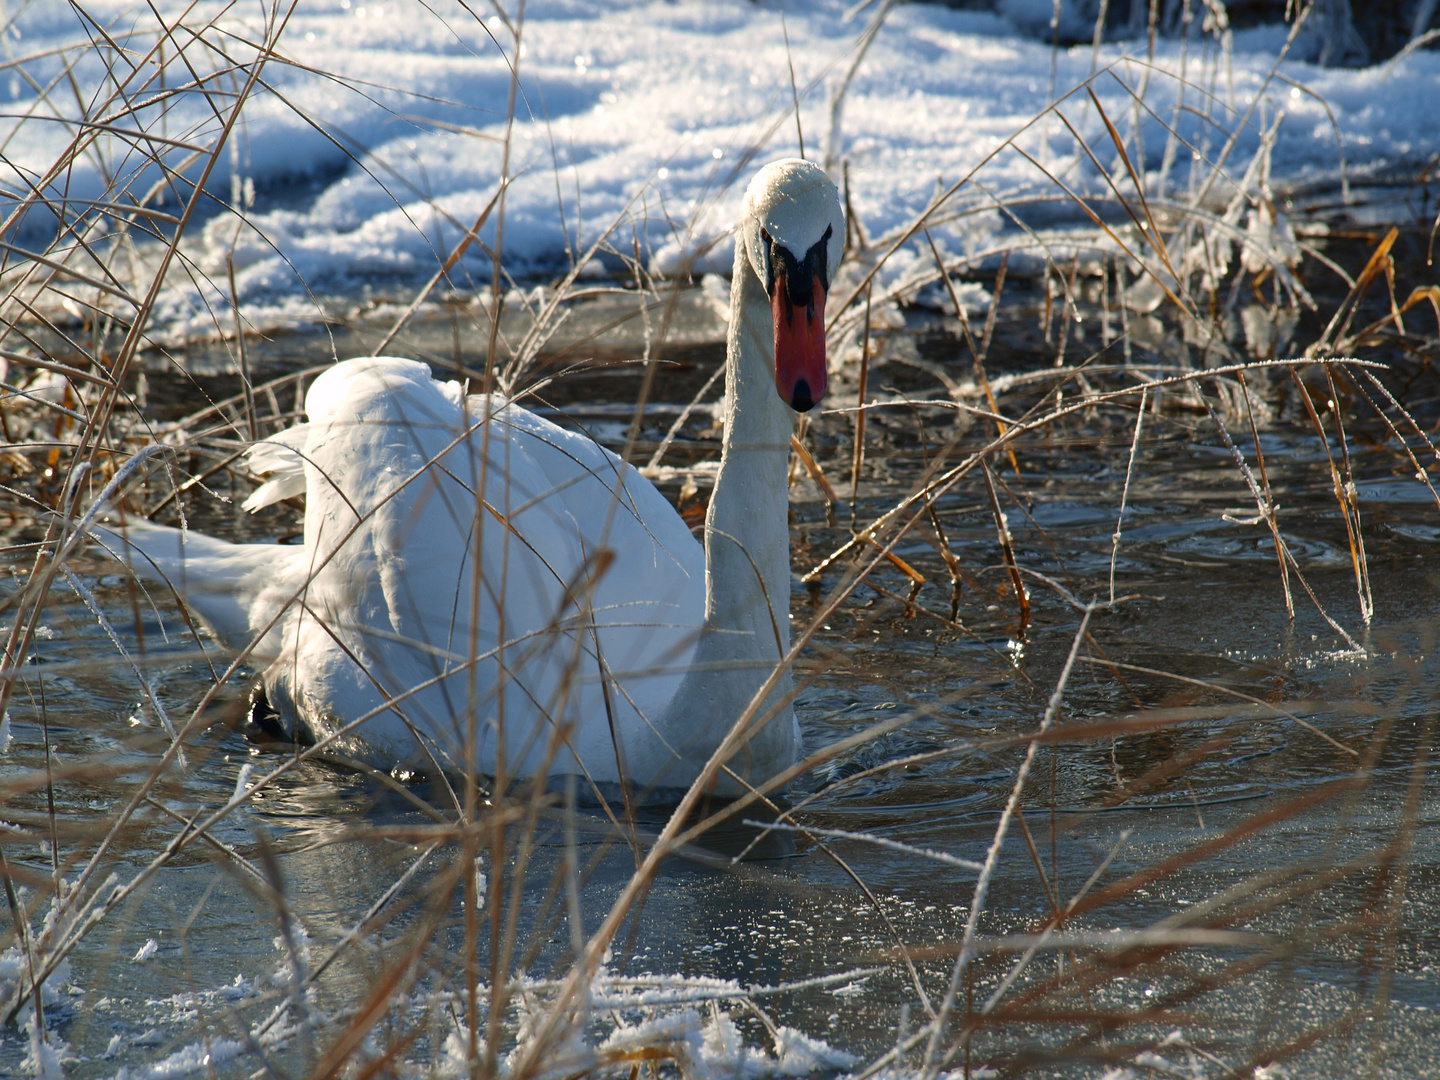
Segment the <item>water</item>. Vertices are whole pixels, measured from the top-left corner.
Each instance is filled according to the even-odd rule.
[[[1040,744],[998,856],[978,928],[980,951],[959,984],[944,1069],[995,1067],[1004,1075],[1096,1075],[1156,1053],[1185,1075],[1216,1076],[1278,1061],[1294,1075],[1438,1076],[1437,804],[1429,757],[1437,708],[1434,548],[1440,513],[1374,415],[1353,395],[1343,403],[1375,616],[1361,619],[1350,546],[1326,465],[1343,450],[1333,431],[1322,446],[1283,374],[1253,377],[1276,414],[1259,437],[1285,540],[1329,622],[1292,572],[1295,619],[1287,617],[1273,541],[1211,419],[1176,394],[1147,416],[1132,470],[1133,410],[1084,410],[1017,444],[1018,474],[999,456],[995,482],[1034,607],[1023,627],[984,481],[974,473],[936,501],[935,516],[962,571],[956,602],[927,517],[893,552],[927,580],[908,608],[909,577],[887,563],[826,619],[799,667],[805,748],[814,752],[884,721],[905,721],[827,760],[788,792],[806,832],[769,837],[749,862],[729,863],[754,832],[709,837],[706,851],[664,863],[639,917],[624,924],[607,963],[619,995],[624,977],[683,976],[697,1026],[727,1015],[746,1044],[775,1052],[771,1028],[792,1027],[863,1064],[904,1042],[943,1001],[975,892],[976,872],[880,841],[983,863],[1023,760],[1081,628],[1080,603],[1108,597],[1118,505],[1127,500],[1113,576],[1121,605],[1092,612],[1050,741]],[[325,1055],[363,1004],[399,977],[367,1054],[389,1047],[423,1073],[463,1016],[466,950],[462,884],[446,877],[456,838],[414,804],[449,805],[441,784],[390,784],[330,764],[305,763],[158,868],[78,944],[45,1009],[52,1043],[64,1042],[70,1075],[257,1074],[267,1060],[290,1075]],[[165,744],[158,722],[102,628],[60,581],[11,711],[2,848],[14,879],[32,889],[77,876]],[[577,933],[593,931],[634,871],[636,853],[593,806],[567,815],[563,790],[535,819],[519,889],[506,897],[517,930],[504,968],[526,972],[537,1000],[563,972]],[[294,752],[245,737],[243,681],[214,700],[184,771],[170,769],[101,862],[124,883],[144,872],[191,818],[224,805],[246,763],[259,775]],[[71,561],[174,718],[189,717],[213,678],[172,603],[142,594],[93,551]],[[990,436],[982,423],[957,429],[954,410],[937,404],[872,411],[856,519],[865,524],[912,490],[948,439],[956,462]],[[808,625],[852,564],[799,580],[851,536],[849,502],[829,508],[809,479],[795,484],[793,623]],[[674,367],[662,370],[637,457],[643,460],[723,356],[698,302]],[[634,368],[603,368],[555,383],[544,399],[618,446],[640,378]],[[197,349],[188,385],[156,365],[148,375],[149,415],[163,422],[235,388],[222,354],[207,369]],[[1142,948],[1042,947],[987,1014],[984,1008],[1024,950],[1005,937],[1039,932],[1058,905],[1070,935],[1148,929],[1158,937]],[[1018,287],[998,327],[991,377],[1043,367],[1038,298]],[[313,969],[412,868],[361,944],[346,943],[305,1004],[315,1037],[283,1006],[292,976],[281,911]],[[234,506],[197,492],[188,503],[192,526],[222,535],[281,536],[297,527],[293,510],[242,520]],[[970,361],[940,322],[920,311],[895,341],[960,378]],[[835,487],[848,496],[852,413],[820,417],[808,439]],[[16,501],[7,504],[7,597],[26,573],[44,527]],[[1437,420],[1436,385],[1426,363],[1402,357],[1387,379],[1427,427]],[[872,388],[915,396],[938,387],[922,367],[895,362],[872,371]],[[703,409],[683,429],[666,463],[701,461],[717,447]],[[594,1032],[680,1010],[631,995]],[[483,862],[487,888],[515,889],[520,849]],[[254,362],[272,372],[329,342],[281,342]],[[28,1047],[12,1025],[0,1040],[0,1072],[16,1074]],[[1003,398],[1009,416],[1041,401],[1050,388],[1040,380]],[[490,979],[495,940],[481,928],[478,979]],[[1233,415],[1227,426],[1253,469],[1255,442]],[[442,356],[453,327],[437,320],[426,346]],[[663,811],[643,810],[639,841],[663,827]],[[843,1054],[819,1055],[819,1072],[841,1070]],[[921,1068],[923,1040],[895,1067]],[[219,495],[233,490],[223,472],[206,482]]]

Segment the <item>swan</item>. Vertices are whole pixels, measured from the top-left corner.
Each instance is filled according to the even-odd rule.
[[[791,158],[764,166],[747,188],[736,236],[726,363],[728,408],[720,466],[705,523],[703,550],[670,503],[632,467],[599,445],[497,396],[466,396],[457,382],[435,380],[426,364],[389,356],[340,361],[314,381],[305,398],[307,421],[251,446],[247,464],[264,481],[243,506],[252,511],[298,494],[305,500],[303,545],[236,543],[136,520],[108,527],[99,537],[138,574],[167,583],[228,649],[251,649],[267,697],[289,733],[323,741],[382,769],[427,762],[460,772],[469,761],[490,776],[582,775],[592,782],[650,790],[687,787],[789,651],[788,462],[795,413],[811,409],[827,392],[824,305],[846,233],[837,189],[816,164]],[[795,762],[801,739],[784,671],[760,715],[765,718],[718,777],[714,794],[733,796],[780,773]]]

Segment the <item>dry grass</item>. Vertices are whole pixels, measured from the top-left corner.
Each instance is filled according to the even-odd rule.
[[[86,550],[87,511],[105,501],[149,517],[236,528],[225,503],[254,484],[236,465],[247,442],[290,425],[315,366],[252,380],[258,339],[235,308],[213,310],[213,348],[228,353],[233,393],[158,425],[138,405],[143,367],[163,354],[156,300],[175,274],[204,280],[186,238],[216,207],[244,222],[245,192],[216,196],[233,128],[283,53],[289,8],[274,5],[252,41],[221,21],[130,25],[95,96],[75,105],[62,75],[36,99],[68,119],[71,139],[50,169],[4,202],[5,505],[9,566],[0,713],[27,731],[0,775],[0,856],[11,916],[0,964],[6,1025],[27,1024],[31,1067],[48,1069],[74,1044],[83,1075],[161,1064],[173,1074],[553,1076],[853,1071],[855,1075],[1101,1075],[1240,1076],[1322,1052],[1384,1072],[1395,974],[1418,967],[1407,899],[1433,862],[1415,857],[1435,711],[1429,623],[1386,621],[1375,600],[1420,583],[1375,580],[1356,481],[1395,471],[1429,484],[1437,449],[1407,404],[1440,347],[1425,306],[1440,314],[1435,287],[1396,292],[1395,232],[1384,236],[1299,358],[1285,359],[1326,301],[1314,282],[1341,268],[1284,217],[1268,174],[1273,125],[1247,162],[1233,148],[1259,116],[1212,93],[1222,50],[1182,78],[1191,103],[1233,137],[1209,147],[1172,142],[1157,176],[1133,152],[1142,119],[1175,75],[1139,58],[1109,67],[1031,122],[1057,131],[1103,103],[1091,86],[1118,81],[1134,103],[1062,170],[1032,152],[1022,130],[893,235],[870,236],[856,220],[831,311],[836,410],[797,430],[795,567],[813,591],[794,605],[810,756],[753,797],[714,807],[699,781],[671,813],[586,805],[577,784],[502,783],[476,773],[394,778],[312,747],[250,753],[238,730],[248,669],[193,630],[171,598],[148,595]],[[666,396],[667,343],[696,299],[683,280],[655,280],[622,218],[541,291],[512,290],[497,232],[489,288],[437,310],[435,298],[489,220],[504,221],[504,187],[406,306],[332,329],[369,348],[412,354],[513,396],[559,391],[594,367],[596,342],[627,334],[641,373],[623,451],[691,500],[704,498],[712,379],[656,430],[644,406]],[[1225,487],[1228,518],[1269,544],[1278,624],[1326,632],[1331,665],[1358,665],[1348,699],[1314,700],[1328,683],[1284,672],[1216,674],[1213,663],[1155,668],[1114,629],[1194,606],[1154,595],[1155,571],[1126,566],[1136,506],[1169,479],[1165,458],[1197,443],[1218,451],[1197,498]],[[713,941],[723,920],[779,896],[867,928],[844,955],[827,935],[786,962],[795,978],[713,978],[674,941]],[[1083,460],[1119,476],[1100,558],[1073,572],[1033,515],[1034,495]],[[143,1001],[148,980],[190,996],[159,1039],[97,1055],[99,997]],[[1280,759],[1308,779],[1250,803],[1208,798],[1225,763],[1282,729],[1295,740]],[[927,232],[997,209],[1014,224],[997,250],[947,257]],[[742,899],[687,916],[676,855],[691,856]],[[214,109],[193,131],[166,124],[177,40],[189,83]],[[1316,958],[1359,972],[1316,1012],[1296,1011]],[[728,857],[780,836],[815,854],[798,872]],[[65,201],[66,173],[91,154],[107,161],[104,199]],[[1141,805],[1194,814],[1199,827],[1108,826],[1106,815]],[[578,272],[601,247],[628,266],[623,285],[584,287]],[[994,190],[986,168],[1008,154],[1030,158],[1033,188]],[[908,874],[925,896],[950,896],[953,920],[905,907],[890,887]],[[828,685],[897,707],[862,716],[816,704]],[[918,353],[911,323],[939,307],[944,359]],[[904,673],[910,633],[933,635],[925,688]],[[177,971],[157,972],[135,948],[161,924]],[[1337,539],[1344,575],[1300,542],[1316,528]],[[1040,230],[1031,213],[1057,202],[1083,224]],[[764,820],[717,856],[716,827],[751,817]],[[980,286],[992,294],[983,325],[961,300]],[[936,826],[961,787],[975,813]],[[1267,857],[1267,845],[1309,828],[1317,838]],[[1170,173],[1180,151],[1199,157],[1181,185]],[[899,251],[921,252],[908,275],[886,270]],[[1329,511],[1296,493],[1308,486],[1332,493]],[[203,281],[207,295],[234,296],[233,279]],[[1355,658],[1385,654],[1393,664],[1367,673]],[[670,967],[641,959],[670,940]],[[275,934],[274,958],[249,952]],[[293,509],[263,527],[294,528]],[[184,875],[215,866],[201,889]],[[774,797],[798,778],[793,805]]]

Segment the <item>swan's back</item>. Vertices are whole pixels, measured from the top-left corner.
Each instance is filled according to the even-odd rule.
[[[310,422],[256,447],[251,461],[272,475],[250,506],[285,497],[304,477],[306,579],[284,625],[284,644],[265,676],[272,702],[322,736],[363,719],[341,745],[385,762],[423,760],[417,734],[445,768],[463,768],[469,736],[482,771],[495,772],[502,748],[510,775],[579,770],[606,782],[621,777],[612,731],[620,738],[625,775],[642,784],[688,781],[688,768],[670,768],[662,719],[691,661],[705,607],[704,552],[669,503],[633,469],[593,441],[498,400],[463,396],[458,383],[436,383],[424,363],[392,358],[367,358],[339,364],[317,379],[306,398]]]

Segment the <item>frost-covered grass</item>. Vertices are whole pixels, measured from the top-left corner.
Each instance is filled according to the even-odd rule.
[[[4,867],[13,917],[0,957],[4,1021],[23,1025],[31,1072],[146,1075],[567,1076],[984,1075],[976,1046],[1017,1068],[1083,1058],[1198,1077],[1229,1074],[1204,1041],[1149,1013],[1136,984],[1240,987],[1241,972],[1174,974],[1192,954],[1245,948],[1249,970],[1281,971],[1306,936],[1249,932],[1358,871],[1348,863],[1273,866],[1144,926],[1078,926],[1092,890],[1127,903],[1207,858],[1203,843],[1100,881],[1124,836],[1085,886],[1055,895],[1032,923],[991,926],[990,891],[1016,858],[1042,864],[1023,816],[1079,666],[1108,662],[1083,651],[1093,620],[1125,604],[1121,502],[1102,603],[1015,558],[1007,496],[1067,425],[1096,424],[1119,440],[1125,493],[1151,426],[1199,420],[1234,466],[1244,519],[1270,542],[1284,605],[1331,629],[1339,656],[1364,656],[1372,606],[1357,483],[1337,402],[1360,402],[1405,472],[1427,477],[1436,448],[1358,354],[1382,345],[1428,363],[1435,290],[1395,291],[1391,233],[1320,307],[1324,222],[1294,216],[1291,194],[1400,175],[1440,150],[1429,107],[1440,59],[1421,51],[1386,69],[1334,72],[1286,59],[1287,27],[1053,50],[992,15],[881,2],[847,20],[842,4],[694,3],[473,5],[400,3],[137,5],[100,0],[81,5],[21,4],[8,11],[8,111],[0,140],[6,513],[17,523],[0,698],[0,754],[22,714],[24,766],[6,766],[4,849],[42,850]],[[883,923],[861,964],[807,954],[818,974],[794,984],[633,971],[621,961],[664,860],[696,838],[699,790],[676,816],[640,823],[615,799],[606,841],[634,864],[597,899],[574,830],[598,827],[566,791],[449,776],[421,795],[414,776],[368,778],[396,802],[332,835],[271,841],[261,807],[285,806],[325,748],[231,763],[239,670],[137,592],[126,609],[83,556],[83,516],[104,497],[165,517],[249,485],[233,466],[245,441],[291,423],[308,371],[251,368],[264,333],[317,326],[526,393],[620,325],[627,359],[658,360],[677,304],[722,301],[730,221],[754,164],[801,148],[844,182],[853,229],[830,309],[836,412],[797,429],[796,485],[852,527],[797,569],[823,590],[799,639],[812,646],[865,594],[989,649],[1023,651],[1033,588],[1065,611],[1066,642],[1033,711],[1004,731],[890,753],[888,741],[954,701],[896,711],[812,750],[808,801],[967,753],[1004,763],[984,842],[966,858],[874,830],[810,828],[804,802],[777,825],[821,849],[850,843],[954,873],[956,924],[917,944],[857,875],[852,900]],[[186,969],[195,986],[145,1003],[167,1034],[80,1057],[66,1045],[69,982],[164,976],[188,959],[168,940],[127,930],[172,869],[204,854],[224,868],[265,930],[245,968]],[[1308,552],[1283,530],[1260,436],[1285,415],[1318,431],[1309,480],[1334,491],[1355,608],[1316,594]],[[899,981],[893,1039],[868,1055],[769,1014],[770,999],[810,991],[848,1010],[878,971]],[[972,570],[955,559],[937,506],[963,489],[976,495],[997,539],[1004,627],[975,635],[959,611]],[[311,842],[387,852],[366,899],[328,907],[298,893],[286,861]],[[127,737],[74,754],[51,751],[45,679],[73,694],[122,695]],[[914,414],[944,435],[866,511],[866,424]],[[235,395],[157,421],[144,407],[147,381],[203,352],[235,380]],[[672,451],[672,436],[724,421],[703,389],[648,451],[649,472],[695,498],[714,466]],[[1089,718],[1063,739],[1094,747],[1211,722],[1212,714],[1167,702],[1167,709]],[[991,371],[1006,285],[1026,287],[1044,370]],[[1284,703],[1248,696],[1245,721],[1295,724],[1362,779],[1383,741],[1339,740]],[[89,652],[30,674],[60,599],[86,616]],[[940,311],[960,363],[929,361],[903,331],[916,310]],[[1375,930],[1404,896],[1382,891],[1352,920],[1355,934]],[[1168,759],[1116,786],[1120,801],[1172,778]],[[193,695],[163,693],[155,672],[191,664]],[[1123,1053],[1107,1044],[1111,1022],[1141,1031]],[[1300,798],[1263,812],[1282,822],[1310,806]],[[718,814],[780,813],[761,797]],[[1403,876],[1403,834],[1382,865]],[[923,389],[881,381],[919,371]],[[929,569],[904,544],[934,547]]]

